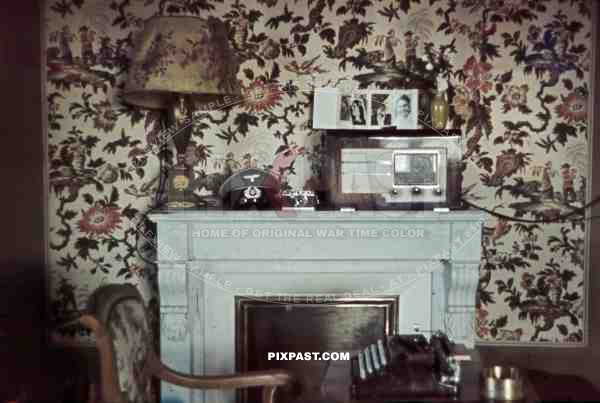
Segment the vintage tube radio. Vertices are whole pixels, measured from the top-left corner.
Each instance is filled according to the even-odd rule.
[[[321,179],[322,198],[326,204],[334,208],[379,209],[429,209],[439,207],[454,209],[461,209],[462,164],[461,139],[459,131],[450,131],[438,132],[434,130],[382,130],[378,131],[332,130],[323,135],[326,154],[322,164]]]

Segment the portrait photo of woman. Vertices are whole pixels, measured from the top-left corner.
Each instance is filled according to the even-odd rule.
[[[360,95],[352,99],[351,106],[351,121],[354,126],[365,126],[367,123],[366,115],[367,117],[367,108],[366,95]]]
[[[339,100],[338,121],[341,123],[348,123],[348,127],[359,126],[367,126],[367,95],[342,95]]]
[[[352,124],[356,126],[363,126],[367,124],[365,116],[366,102],[364,102],[359,98],[355,98],[357,99],[352,100],[352,108],[350,112],[352,116]]]

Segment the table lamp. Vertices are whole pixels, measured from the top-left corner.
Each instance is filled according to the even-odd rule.
[[[198,198],[191,186],[194,178],[193,166],[186,162],[185,154],[192,134],[193,122],[198,114],[225,107],[236,102],[241,91],[236,77],[239,67],[239,61],[229,43],[226,25],[218,19],[210,17],[206,19],[184,16],[172,16],[168,17],[154,17],[147,20],[135,43],[134,50],[123,95],[125,102],[144,108],[165,110],[168,130],[164,131],[172,137],[177,153],[177,162],[169,174],[167,200],[166,205],[170,208],[190,208],[209,205],[207,198]],[[161,143],[168,139],[160,138]]]

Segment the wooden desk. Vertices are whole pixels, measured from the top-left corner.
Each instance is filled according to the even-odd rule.
[[[331,362],[324,380],[321,392],[322,402],[335,403],[389,403],[415,401],[438,402],[485,402],[481,395],[480,364],[476,362],[464,362],[462,368],[461,391],[458,397],[432,398],[420,398],[400,399],[386,398],[382,399],[352,400],[350,391],[351,389],[350,362]],[[590,382],[576,376],[554,374],[538,371],[526,371],[525,398],[523,402],[561,401],[600,401],[600,394]]]

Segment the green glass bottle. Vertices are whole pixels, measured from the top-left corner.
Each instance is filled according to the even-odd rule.
[[[443,92],[438,92],[433,99],[430,106],[431,110],[432,124],[435,129],[445,129],[447,123],[449,111],[449,106],[446,100]]]

